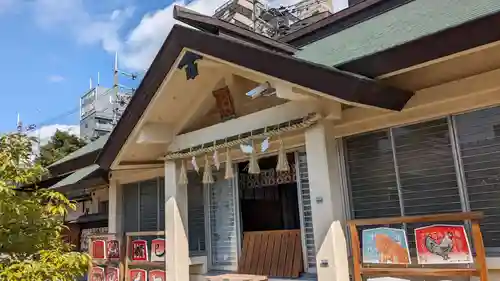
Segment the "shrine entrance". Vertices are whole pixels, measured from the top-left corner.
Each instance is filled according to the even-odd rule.
[[[290,172],[276,172],[275,169],[277,161],[277,156],[273,156],[265,158],[259,159],[259,165],[262,173],[256,175],[248,174],[247,169],[248,162],[240,163],[238,169],[240,171],[239,184],[239,190],[240,204],[242,227],[242,232],[258,231],[285,230],[300,229],[299,208],[297,187],[295,175],[295,166],[293,154],[289,153],[287,156],[290,166]]]
[[[290,168],[288,172],[276,172],[278,156],[273,156],[259,159],[260,174],[248,174],[248,162],[239,163],[239,194],[241,217],[241,229],[243,233],[243,247],[239,265],[239,272],[249,274],[265,275],[275,277],[298,277],[303,270],[303,253],[302,248],[299,200],[296,178],[294,153],[288,153],[287,157]]]

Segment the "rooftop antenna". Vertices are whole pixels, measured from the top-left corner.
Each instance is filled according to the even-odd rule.
[[[100,72],[97,72],[97,86],[101,85],[100,84]]]
[[[89,83],[89,89],[92,89],[93,87],[92,79],[90,76]]]
[[[113,87],[115,87],[119,84],[118,77],[119,72],[118,67],[118,52],[115,52],[114,70],[114,76]]]
[[[17,130],[18,132],[22,132],[23,127],[22,126],[22,122],[20,118],[20,114],[18,112],[17,115],[17,122],[16,127],[17,125]]]

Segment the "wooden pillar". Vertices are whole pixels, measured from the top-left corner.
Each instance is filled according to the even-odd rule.
[[[324,121],[306,130],[305,135],[311,203],[312,218],[316,252],[317,273],[319,281],[328,280],[337,280],[332,278],[340,268],[335,268],[344,262],[339,263],[340,259],[334,255],[336,251],[343,252],[347,249],[333,249],[336,247],[346,247],[344,243],[337,242],[339,233],[335,232],[332,234],[331,228],[334,222],[344,225],[346,220],[344,197],[340,177],[339,157],[336,145],[336,141],[331,132],[333,126],[329,121]]]
[[[108,222],[108,232],[111,233],[121,235],[123,232],[123,196],[122,189],[118,181],[114,179],[110,179],[109,184],[109,188],[108,193],[109,191]]]
[[[190,264],[188,243],[187,212],[187,186],[178,186],[179,169],[174,161],[165,161],[165,222],[166,256],[166,262],[167,280],[189,280],[189,264]]]

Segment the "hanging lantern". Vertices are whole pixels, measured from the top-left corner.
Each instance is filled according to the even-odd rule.
[[[260,174],[260,169],[258,163],[257,154],[254,140],[252,140],[252,150],[250,158],[249,166],[248,171],[249,174]]]
[[[277,172],[288,172],[290,169],[286,154],[283,141],[280,137],[279,143],[280,141],[280,145],[278,155],[278,159],[276,169]]]
[[[225,175],[225,179],[230,179],[234,178],[233,163],[232,164],[231,150],[232,149],[228,148],[226,150],[226,160]]]
[[[209,159],[208,155],[205,155],[204,171],[203,176],[202,183],[205,184],[210,184],[214,183],[214,181],[212,173],[212,168]]]
[[[187,185],[188,183],[187,173],[185,161],[183,158],[181,161],[181,166],[179,176],[178,185]]]

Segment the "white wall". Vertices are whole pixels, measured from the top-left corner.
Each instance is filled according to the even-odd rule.
[[[333,9],[333,13],[335,13],[344,9],[348,8],[349,4],[349,0],[331,0],[331,4]]]

